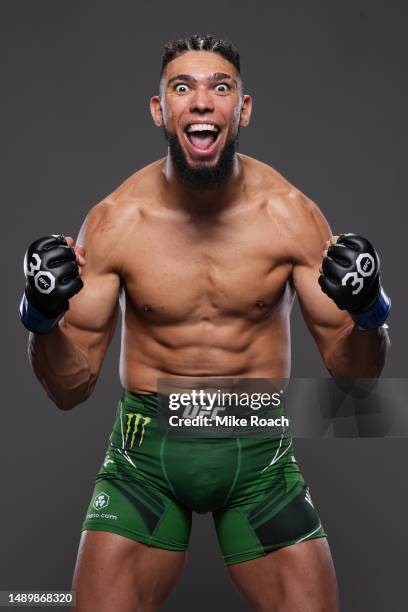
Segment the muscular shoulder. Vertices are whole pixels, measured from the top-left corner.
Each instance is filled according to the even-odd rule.
[[[267,215],[273,226],[279,230],[280,237],[286,241],[289,250],[295,263],[309,263],[321,259],[322,244],[331,237],[331,230],[325,218],[317,204],[304,194],[277,171],[268,165],[252,158],[245,158],[250,176],[250,189],[260,193]]]
[[[87,261],[92,260],[93,265],[100,269],[120,272],[121,266],[126,250],[127,237],[138,228],[145,209],[149,206],[149,202],[154,196],[154,178],[157,174],[157,165],[161,162],[154,162],[131,176],[114,191],[100,202],[90,209],[80,231],[77,242],[85,246],[87,255]]]

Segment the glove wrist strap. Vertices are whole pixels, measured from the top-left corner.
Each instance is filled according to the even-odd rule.
[[[35,333],[44,334],[51,330],[51,328],[63,317],[63,313],[55,318],[48,318],[38,311],[27,299],[26,295],[24,293],[20,305],[20,317],[23,324],[28,330]]]
[[[391,300],[381,286],[380,295],[376,301],[367,309],[358,313],[351,313],[352,317],[360,329],[364,330],[371,331],[381,326],[387,318],[391,308]]]

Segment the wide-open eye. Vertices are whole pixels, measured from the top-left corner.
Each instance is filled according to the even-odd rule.
[[[230,89],[229,85],[228,85],[225,83],[220,83],[216,85],[216,91],[220,93],[225,93],[229,91]]]
[[[188,90],[189,89],[187,85],[183,83],[180,83],[175,86],[175,88],[176,92],[181,93],[186,93]]]

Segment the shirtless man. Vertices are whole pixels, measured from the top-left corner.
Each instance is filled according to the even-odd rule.
[[[74,578],[78,612],[126,612],[156,610],[177,581],[184,565],[192,511],[212,511],[223,555],[232,579],[254,611],[310,612],[339,610],[336,579],[325,533],[290,448],[290,441],[278,449],[276,440],[251,439],[173,440],[161,440],[156,431],[157,383],[159,378],[192,377],[285,378],[290,376],[290,312],[296,292],[307,325],[315,339],[327,369],[334,377],[377,377],[382,370],[389,340],[383,323],[391,305],[380,284],[378,255],[366,239],[352,234],[334,238],[318,207],[271,167],[236,152],[238,131],[249,124],[252,99],[243,94],[238,51],[231,44],[205,35],[167,44],[163,60],[159,94],[150,100],[153,122],[166,132],[168,155],[138,172],[89,212],[75,245],[71,237],[49,236],[33,243],[25,256],[26,288],[20,310],[23,323],[30,329],[29,350],[33,369],[51,399],[64,411],[86,400],[93,391],[107,349],[115,329],[120,304],[122,314],[121,381],[125,390],[108,448],[84,524]]]

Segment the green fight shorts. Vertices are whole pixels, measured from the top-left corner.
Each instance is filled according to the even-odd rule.
[[[269,438],[262,437],[207,438],[185,438],[166,435],[158,431],[158,395],[137,395],[126,391],[118,405],[117,415],[105,459],[97,475],[95,487],[82,529],[112,532],[150,546],[177,551],[187,550],[193,511],[200,513],[212,512],[219,542],[225,563],[230,564],[251,560],[292,544],[326,535],[292,451],[291,437]]]

